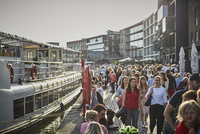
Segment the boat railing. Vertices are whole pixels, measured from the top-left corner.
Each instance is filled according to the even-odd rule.
[[[3,58],[3,59],[6,63],[10,63],[13,66],[14,74],[13,82],[18,82],[19,79],[23,80],[24,82],[27,81],[32,81],[43,80],[47,78],[50,78],[65,74],[65,72],[72,71],[79,71],[80,73],[80,65],[76,63],[69,63],[55,62],[37,61],[33,61],[21,60],[21,59],[16,57],[14,58],[8,57],[10,58]],[[31,76],[31,71],[33,68],[33,66],[36,66],[37,70],[37,75],[35,79],[32,79]]]

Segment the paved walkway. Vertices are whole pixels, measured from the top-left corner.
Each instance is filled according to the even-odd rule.
[[[75,109],[82,103],[82,95],[80,95],[76,102],[73,106],[72,108],[61,124],[56,133],[57,134],[64,134],[62,133],[69,134],[79,134],[80,132],[81,125],[83,121],[82,114],[82,110],[79,110]],[[104,101],[106,105],[114,111],[117,112],[118,108],[117,104],[118,98],[115,97],[115,94],[110,93],[110,87],[109,85],[107,89],[104,89]],[[143,128],[142,127],[142,123],[139,115],[138,122],[138,127],[140,134],[149,134],[150,130],[149,129],[149,124],[147,127]],[[120,119],[115,117],[113,118],[114,124],[114,125],[119,126],[119,128],[124,126]],[[115,134],[120,130],[118,129],[114,130],[108,130],[109,132],[109,134]],[[158,132],[156,132],[157,128],[155,126],[154,131],[155,134]],[[149,123],[149,118],[147,119],[148,123]]]

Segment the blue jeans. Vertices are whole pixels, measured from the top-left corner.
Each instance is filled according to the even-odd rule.
[[[138,122],[139,110],[137,109],[127,109],[127,114],[126,123],[126,127],[128,125],[133,126],[137,128],[138,128],[138,124],[137,126]],[[131,123],[132,120],[132,125]]]

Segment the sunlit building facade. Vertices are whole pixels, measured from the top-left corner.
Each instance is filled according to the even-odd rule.
[[[81,55],[82,59],[87,59],[87,55],[88,51],[87,53],[86,39],[82,39],[82,40],[73,41],[69,42],[66,43],[67,48],[72,48],[70,49],[82,51],[82,57]]]
[[[156,38],[153,44],[154,44],[155,51],[156,50],[161,52],[162,61],[164,62],[171,63],[175,63],[177,64],[179,60],[179,52],[182,45],[185,49],[188,45],[188,0],[158,0],[157,20],[156,37]],[[185,51],[185,57],[188,57],[188,53],[189,52]],[[186,62],[187,64],[187,59]]]
[[[104,50],[105,58],[107,61],[108,59],[110,63],[112,63],[116,60],[122,59],[124,57],[120,56],[119,49],[119,33],[118,31],[114,31],[108,30],[107,33],[108,34],[104,37],[108,39],[105,40],[105,45]]]
[[[99,60],[103,60],[105,58],[104,51],[105,44],[106,40],[107,40],[105,35],[101,35],[97,36],[89,38],[86,39],[86,44],[88,51],[87,57],[87,61],[92,61],[97,62]]]
[[[140,22],[136,24],[121,30],[120,31],[120,47],[119,45],[120,50],[119,50],[121,55],[124,54],[124,58],[130,57],[131,58],[136,59],[138,60],[143,59],[143,21]]]
[[[155,59],[159,60],[160,58],[159,53],[160,55],[160,51],[154,51],[153,46],[153,41],[155,40],[156,32],[157,18],[157,14],[152,13],[149,17],[144,19],[143,24],[143,33],[144,45],[143,52],[144,50],[144,55],[143,57],[144,59],[149,58]]]

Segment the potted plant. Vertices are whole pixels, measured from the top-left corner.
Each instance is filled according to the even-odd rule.
[[[27,68],[32,68],[32,64],[34,63],[28,61],[27,63],[26,61],[24,67]]]
[[[42,63],[40,62],[35,62],[35,64],[39,69],[41,67]]]

